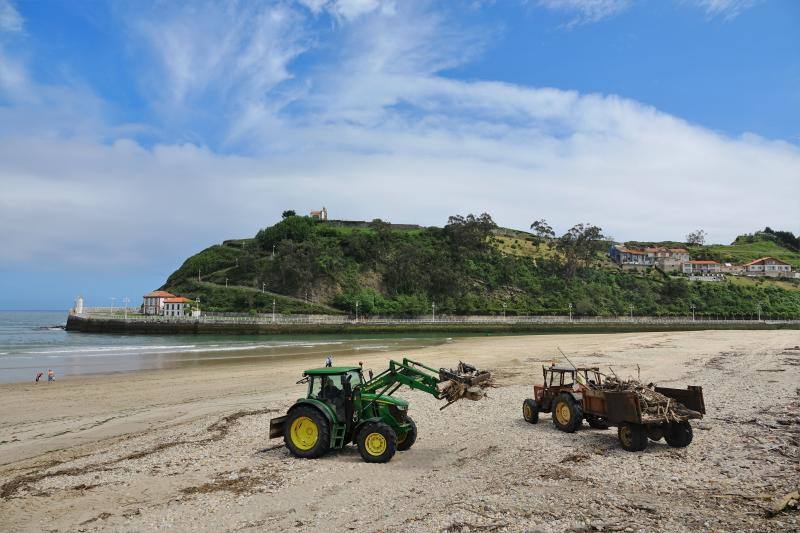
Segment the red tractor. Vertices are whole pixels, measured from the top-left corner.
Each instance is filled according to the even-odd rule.
[[[540,412],[552,413],[552,419],[556,428],[565,432],[572,433],[581,426],[585,418],[592,428],[603,429],[617,425],[619,439],[623,448],[629,451],[641,451],[647,447],[648,439],[656,441],[664,438],[669,445],[675,447],[685,447],[691,443],[693,434],[688,419],[701,418],[705,411],[702,388],[691,386],[686,389],[675,389],[659,387],[641,387],[629,390],[608,387],[606,378],[597,367],[578,367],[554,364],[548,367],[543,366],[543,384],[534,386],[534,399],[526,399],[523,403],[523,418],[531,424],[537,424]],[[666,408],[652,399],[667,398]],[[619,380],[608,378],[617,385]]]

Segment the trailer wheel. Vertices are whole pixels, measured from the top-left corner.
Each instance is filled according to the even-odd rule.
[[[528,423],[535,424],[538,422],[539,416],[539,409],[538,405],[536,401],[532,399],[525,399],[523,403],[523,417]]]
[[[571,433],[581,426],[583,418],[582,408],[571,395],[562,393],[554,400],[552,408],[552,419],[556,428],[567,433]]]
[[[668,444],[673,447],[686,447],[692,442],[693,436],[693,431],[689,422],[681,422],[677,423],[673,422],[669,426],[665,432],[664,436],[667,443]]]
[[[396,452],[397,438],[395,431],[388,424],[381,422],[369,422],[359,431],[357,439],[358,449],[364,461],[372,463],[384,463],[389,461]]]
[[[641,451],[647,448],[648,442],[647,432],[644,425],[624,422],[618,426],[618,437],[622,447],[624,450],[634,452]]]
[[[406,420],[411,426],[408,431],[397,436],[397,451],[405,451],[412,447],[417,437],[417,427],[414,421],[410,416],[406,416]]]
[[[664,439],[665,429],[663,426],[660,425],[656,426],[647,426],[647,434],[649,439],[653,441],[660,441],[663,437]]]
[[[603,418],[593,415],[586,415],[586,419],[590,427],[597,429],[605,430],[609,428],[607,421]]]
[[[302,406],[290,411],[285,422],[284,435],[285,445],[294,456],[304,458],[316,458],[322,456],[328,451],[330,443],[330,429],[327,419],[316,409],[312,407]]]

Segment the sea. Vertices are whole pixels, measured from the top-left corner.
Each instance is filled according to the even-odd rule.
[[[257,336],[217,335],[136,335],[65,332],[67,311],[0,311],[0,383],[32,381],[40,371],[46,381],[47,371],[52,369],[56,377],[114,373],[257,362],[268,363],[270,358],[319,356],[321,366],[327,355],[332,355],[335,362],[357,362],[358,353],[409,350],[451,342],[453,338],[443,335],[427,334],[279,335]]]

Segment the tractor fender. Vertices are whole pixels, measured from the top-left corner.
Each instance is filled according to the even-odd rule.
[[[301,406],[310,406],[318,410],[327,420],[332,427],[337,421],[336,417],[331,407],[321,401],[312,399],[301,399],[291,406],[287,412],[287,415]]]
[[[374,422],[383,422],[384,420],[380,417],[372,417],[367,419],[362,419],[355,425],[354,425],[352,433],[353,437],[353,442],[355,442],[356,437],[363,426],[369,423]]]

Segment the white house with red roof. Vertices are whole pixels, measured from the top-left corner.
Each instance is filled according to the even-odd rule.
[[[750,275],[784,276],[787,277],[791,276],[791,265],[788,263],[772,257],[767,256],[750,262],[743,265],[746,273]]]
[[[694,276],[707,276],[720,274],[721,270],[721,266],[718,262],[709,260],[692,260],[683,263],[683,273]]]
[[[187,311],[189,306],[193,301],[184,297],[174,296],[172,297],[168,297],[163,300],[163,309],[162,314],[165,316],[184,316],[188,315]]]

